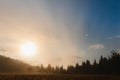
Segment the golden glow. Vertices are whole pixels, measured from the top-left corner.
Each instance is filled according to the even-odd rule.
[[[37,49],[36,45],[32,42],[26,42],[22,44],[20,48],[20,49],[24,56],[34,56],[36,54],[37,50]]]

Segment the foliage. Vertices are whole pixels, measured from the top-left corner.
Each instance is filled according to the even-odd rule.
[[[42,66],[44,65],[36,66],[32,66],[28,64],[21,62],[20,61],[9,58],[8,57],[0,56],[0,73],[31,73],[31,74],[35,73],[39,74],[37,73],[56,73],[60,74],[58,73],[71,74],[120,74],[120,53],[117,51],[113,50],[112,52],[111,50],[111,54],[108,58],[101,56],[99,62],[98,60],[98,64],[96,60],[95,59],[92,65],[89,60],[87,60],[80,65],[81,64],[77,63],[76,64],[75,66],[71,65],[68,66],[67,69],[64,69],[63,66],[60,66],[52,67],[50,63],[47,67]]]

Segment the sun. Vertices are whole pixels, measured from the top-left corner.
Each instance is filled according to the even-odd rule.
[[[34,56],[36,54],[37,50],[37,49],[36,45],[32,42],[28,41],[29,42],[22,43],[20,47],[20,50],[24,56]]]

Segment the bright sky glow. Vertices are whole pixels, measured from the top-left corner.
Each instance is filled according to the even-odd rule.
[[[35,55],[37,51],[37,46],[32,42],[28,42],[21,44],[21,45],[20,49],[22,54],[27,57],[30,57],[31,55],[31,57]]]
[[[120,49],[120,0],[0,0],[0,54],[24,61],[25,62],[35,65],[43,64],[44,65],[49,65],[47,64],[56,65],[61,65],[66,66],[70,64],[74,64],[77,62],[81,62],[87,59],[91,61],[91,63],[95,59],[99,59],[101,55],[106,56],[110,55],[110,51],[114,49]],[[28,41],[29,42],[24,42],[24,41]],[[35,58],[31,58],[29,57],[34,57]]]

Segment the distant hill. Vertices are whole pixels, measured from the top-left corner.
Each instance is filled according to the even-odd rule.
[[[101,56],[98,62],[95,59],[92,65],[91,62],[89,60],[83,61],[81,65],[78,63],[77,62],[75,66],[73,65],[68,65],[67,69],[64,69],[63,66],[59,66],[53,67],[49,63],[47,67],[45,67],[42,65],[36,66],[32,66],[28,64],[21,61],[17,60],[7,57],[0,55],[0,73],[11,73],[9,74],[14,73],[32,73],[30,74],[36,73],[34,74],[39,73],[39,74],[43,73],[41,74],[46,73],[56,73],[54,74],[58,73],[73,74],[120,74],[120,52],[117,50],[113,50],[112,52],[111,50],[111,55],[107,57],[105,57]]]
[[[21,61],[17,60],[7,57],[0,55],[0,73],[27,73],[31,71],[32,71],[33,67],[30,65]]]

